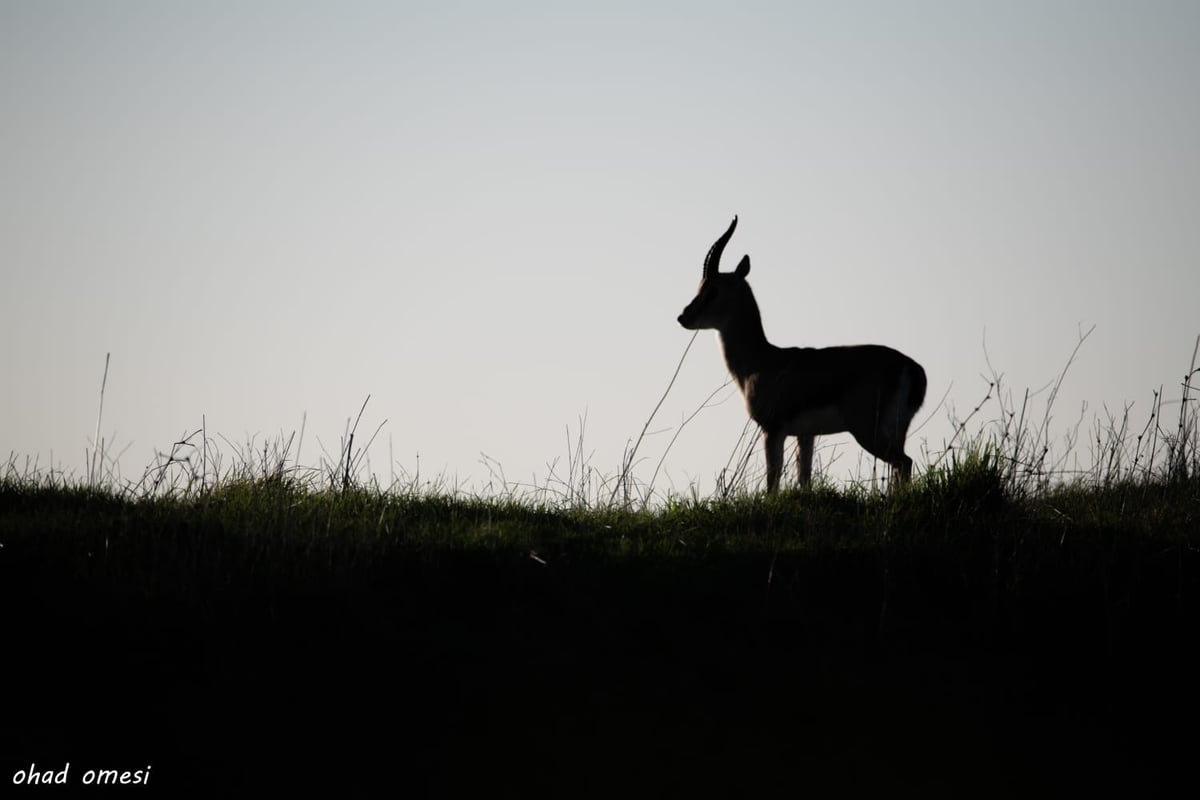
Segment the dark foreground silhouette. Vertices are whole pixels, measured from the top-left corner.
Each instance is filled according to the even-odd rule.
[[[1019,579],[987,583],[993,541],[957,559],[918,549],[879,554],[829,549],[764,557],[726,552],[618,557],[565,543],[557,550],[453,547],[403,549],[369,564],[337,563],[314,551],[316,575],[293,581],[239,567],[238,542],[210,529],[213,544],[197,551],[185,582],[153,551],[119,573],[31,544],[0,549],[0,603],[5,615],[0,743],[6,797],[34,796],[36,787],[11,785],[12,775],[35,761],[39,769],[154,769],[141,794],[235,796],[314,789],[349,797],[395,789],[397,795],[731,796],[855,794],[878,790],[930,796],[1079,796],[1098,789],[1141,797],[1167,794],[1195,756],[1199,557],[1187,546],[1161,556],[1111,541],[1112,571],[1082,574],[1073,551],[1043,557]],[[121,511],[76,512],[79,525],[118,526]],[[38,509],[1,529],[9,534],[52,510]]]

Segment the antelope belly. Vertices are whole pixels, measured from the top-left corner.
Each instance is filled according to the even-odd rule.
[[[834,406],[821,406],[801,411],[790,419],[787,425],[787,434],[792,435],[818,435],[842,432],[846,430],[843,417],[838,408]]]

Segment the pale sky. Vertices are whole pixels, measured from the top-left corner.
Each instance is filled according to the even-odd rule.
[[[487,482],[480,452],[500,462],[509,481],[545,481],[553,459],[562,474],[582,414],[592,467],[611,475],[657,401],[691,335],[675,319],[695,291],[706,249],[739,214],[725,269],[747,252],[767,335],[777,345],[890,344],[920,361],[930,381],[910,456],[950,436],[943,394],[964,414],[983,396],[986,351],[1015,393],[1044,386],[1062,369],[1081,331],[1094,326],[1055,404],[1055,433],[1130,402],[1140,424],[1159,385],[1174,399],[1200,329],[1200,4],[1192,2],[569,2],[0,2],[0,451],[81,473],[94,430],[105,354],[112,352],[101,431],[126,477],[135,477],[177,438],[201,425],[234,441],[274,439],[307,423],[302,461],[315,465],[370,394],[360,436],[387,420],[370,456],[386,482],[390,446],[396,469],[445,474],[466,488]],[[747,419],[740,398],[703,412],[682,431],[654,485],[661,492],[710,488]],[[715,333],[701,332],[643,447],[637,475],[647,481],[678,423],[727,378]],[[852,470],[862,451],[847,437],[831,437],[842,454],[833,472]]]

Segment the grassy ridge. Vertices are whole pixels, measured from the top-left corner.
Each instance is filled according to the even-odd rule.
[[[750,792],[767,790],[917,788],[927,793],[996,796],[1115,786],[1151,796],[1181,772],[1195,741],[1175,732],[1175,720],[1200,710],[1195,674],[1200,660],[1200,481],[1140,482],[1015,497],[995,463],[974,458],[886,496],[824,488],[782,497],[674,503],[656,511],[580,510],[365,490],[317,491],[281,477],[230,481],[199,495],[134,498],[13,478],[0,482],[0,600],[8,611],[6,673],[11,692],[0,728],[5,770],[65,762],[137,769],[154,762],[154,786],[167,793],[230,794],[291,786],[352,790],[380,784],[444,795],[474,789],[563,794]]]

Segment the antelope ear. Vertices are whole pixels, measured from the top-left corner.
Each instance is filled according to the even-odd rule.
[[[744,255],[736,268],[735,273],[738,276],[744,278],[750,273],[750,259],[748,255]]]

